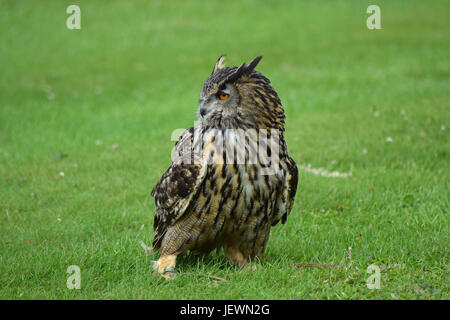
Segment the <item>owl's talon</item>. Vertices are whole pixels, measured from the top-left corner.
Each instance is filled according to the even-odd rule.
[[[164,270],[160,275],[167,279],[174,279],[176,276],[175,268],[174,267],[170,267],[165,269]]]
[[[163,270],[163,274],[167,273],[165,272],[170,272],[170,271],[174,272],[175,268],[173,267],[169,267]]]
[[[173,267],[169,267],[165,269],[164,269],[162,273],[162,275],[163,275],[169,272],[175,273],[175,268]]]

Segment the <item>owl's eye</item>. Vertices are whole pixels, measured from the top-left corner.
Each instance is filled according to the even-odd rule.
[[[225,100],[228,99],[229,95],[230,94],[224,91],[219,91],[217,96],[219,96],[217,97],[221,100]]]

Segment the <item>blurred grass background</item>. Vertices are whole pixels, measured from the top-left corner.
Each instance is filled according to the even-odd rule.
[[[368,1],[140,1],[0,1],[0,299],[142,298],[160,299],[448,299],[449,189],[450,112],[449,75],[450,32],[449,1],[380,1],[382,30],[368,30],[366,25]],[[286,225],[273,228],[265,259],[251,272],[230,266],[222,254],[201,258],[189,254],[178,261],[178,279],[168,283],[154,276],[150,261],[157,259],[157,253],[147,257],[139,242],[151,245],[154,204],[148,193],[170,163],[171,133],[178,128],[188,128],[194,123],[199,91],[218,57],[225,52],[229,65],[238,65],[259,55],[265,56],[257,69],[270,78],[286,110],[286,138],[291,155],[299,165],[353,173],[346,179],[320,177],[302,170],[295,205]],[[77,3],[81,9],[81,30],[66,29],[66,7]],[[67,266],[81,266],[82,290],[66,289]],[[368,290],[366,268],[372,263],[381,267],[381,290]],[[293,267],[294,263],[342,264],[344,269]],[[227,283],[202,276],[208,274],[227,278]]]

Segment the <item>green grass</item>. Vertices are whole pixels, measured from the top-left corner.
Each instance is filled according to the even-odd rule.
[[[234,2],[212,1],[186,3],[181,1],[107,1],[11,1],[0,0],[0,296],[4,299],[356,299],[449,299],[449,247],[450,80],[450,26],[448,1],[376,1],[381,8],[382,30],[367,30],[366,23],[368,1],[252,1]],[[222,253],[203,257],[188,254],[178,259],[178,278],[171,282],[155,277],[150,266],[158,254],[146,255],[139,242],[150,244],[153,236],[152,223],[155,206],[149,192],[170,163],[171,133],[178,128],[187,128],[194,123],[199,92],[220,53],[228,54],[228,63],[236,66],[261,54],[265,56],[257,68],[270,78],[286,109],[286,138],[290,153],[299,165],[353,173],[349,178],[328,178],[301,171],[295,206],[286,225],[273,228],[264,260],[258,262],[256,271],[244,271],[229,264]],[[82,13],[81,30],[66,29],[66,6],[78,2]],[[66,286],[68,265],[81,267],[82,290],[68,290]],[[367,267],[373,263],[381,267],[381,290],[367,289]],[[340,264],[343,268],[295,267],[293,263]],[[227,282],[210,279],[204,274],[225,278]]]

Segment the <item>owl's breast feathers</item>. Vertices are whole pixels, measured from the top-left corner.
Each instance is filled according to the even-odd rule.
[[[197,145],[194,140],[194,127],[185,131],[177,143],[175,149],[176,156],[170,166],[153,189],[151,195],[155,198],[156,208],[154,223],[155,237],[153,243],[153,248],[158,249],[168,229],[176,224],[180,219],[184,221],[188,220],[191,225],[199,225],[191,219],[203,221],[201,228],[210,233],[210,238],[218,238],[221,233],[233,232],[236,228],[244,230],[246,225],[256,227],[264,223],[275,225],[281,220],[284,224],[292,207],[297,187],[298,175],[297,166],[287,153],[285,142],[281,139],[280,147],[279,168],[277,172],[271,175],[262,175],[260,164],[240,164],[228,163],[213,134],[201,140],[202,153],[196,152]]]

